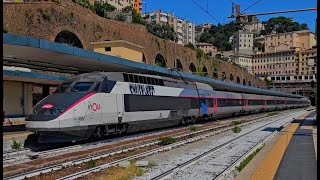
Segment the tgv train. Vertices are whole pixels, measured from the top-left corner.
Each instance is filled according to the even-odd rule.
[[[165,77],[150,75],[116,72],[101,72],[77,75],[61,84],[55,92],[36,104],[31,113],[26,118],[26,129],[39,134],[38,142],[42,143],[63,142],[69,142],[83,140],[93,137],[99,137],[114,134],[120,134],[165,127],[202,121],[209,118],[216,118],[267,111],[279,110],[307,106],[310,104],[309,99],[303,99],[239,93],[217,91],[207,84]]]

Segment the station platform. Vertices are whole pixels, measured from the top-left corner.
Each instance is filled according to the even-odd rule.
[[[4,118],[3,124],[4,128],[6,126],[12,126],[21,125],[25,125],[25,117],[19,117],[17,118]]]
[[[17,118],[4,118],[3,125],[3,133],[10,132],[15,132],[24,131],[26,130],[25,123],[25,117],[21,117]]]
[[[313,180],[317,179],[317,128],[315,123],[316,111],[309,111],[294,120],[274,137],[254,158],[240,173],[235,179],[237,180],[241,179],[260,180],[273,180],[271,179],[280,180]]]

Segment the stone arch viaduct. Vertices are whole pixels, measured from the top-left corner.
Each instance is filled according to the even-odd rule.
[[[156,64],[156,58],[159,54],[163,57],[165,65],[172,68],[177,66],[178,69],[185,72],[193,72],[199,68],[199,63],[196,57],[196,51],[190,49],[180,45],[175,44],[174,42],[162,39],[148,33],[145,26],[106,19],[98,16],[88,9],[85,9],[69,0],[62,0],[58,3],[54,2],[40,2],[18,3],[3,3],[3,26],[4,32],[15,34],[25,35],[63,43],[71,43],[75,46],[86,49],[92,50],[91,42],[115,40],[125,40],[144,47],[143,53],[146,64]],[[241,78],[239,84],[242,84],[243,80],[250,81],[252,85],[264,87],[266,82],[257,79],[239,68],[235,68],[230,64],[227,63],[222,66],[218,66],[218,72],[228,72],[228,69],[233,69],[233,80],[228,73],[225,77],[218,76],[218,79],[237,83],[237,77]],[[208,77],[213,77],[213,65],[216,60],[212,60],[203,63],[208,72]],[[67,38],[72,39],[72,42],[64,42]]]

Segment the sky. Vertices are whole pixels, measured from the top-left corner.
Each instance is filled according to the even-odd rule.
[[[146,2],[142,4],[142,13],[155,11],[156,10],[162,10],[166,12],[174,12],[174,15],[187,20],[193,22],[197,25],[204,23],[211,23],[215,25],[219,23],[217,22],[198,6],[192,1],[194,1],[198,4],[205,9],[208,7],[208,12],[216,19],[222,24],[224,24],[232,20],[226,17],[231,16],[232,6],[231,1],[232,1],[236,4],[240,4],[241,9],[240,10],[241,12],[256,2],[257,3],[244,12],[249,14],[266,12],[287,10],[291,10],[307,8],[317,8],[317,0],[141,0],[144,2]],[[265,21],[273,17],[284,16],[289,18],[293,18],[295,22],[306,23],[311,31],[315,32],[316,21],[317,15],[317,11],[305,11],[301,12],[287,13],[282,14],[268,15],[258,16],[259,21]]]

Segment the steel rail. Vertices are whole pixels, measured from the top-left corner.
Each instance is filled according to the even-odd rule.
[[[197,162],[204,158],[209,156],[214,152],[235,142],[240,139],[245,137],[258,130],[270,124],[274,123],[288,117],[293,115],[291,114],[283,117],[281,117],[266,124],[258,127],[252,130],[233,139],[228,141],[209,150],[183,163],[176,166],[177,167],[172,168],[169,170],[164,172],[157,176],[151,179],[154,180],[159,180],[168,178],[170,176],[180,170],[184,169]],[[292,114],[294,115],[300,113],[302,111]]]
[[[192,142],[207,138],[207,137],[220,133],[230,130],[232,128],[227,128],[219,131],[213,132],[188,139],[180,141],[179,142],[168,145],[152,150],[148,151],[135,155],[118,160],[108,163],[89,169],[72,174],[58,179],[59,180],[71,180],[76,179],[80,177],[82,177],[91,173],[100,171],[106,168],[118,165],[121,162],[135,159],[144,157],[164,151],[169,150],[176,147]],[[152,179],[162,178],[162,175],[165,176],[170,173],[176,172],[175,170],[181,167],[185,164],[188,164],[201,157],[205,155],[201,155],[178,166]],[[230,141],[228,141],[228,144],[237,140],[244,136],[249,134],[256,130],[261,128],[262,127],[275,122],[289,116],[293,116],[291,114],[284,117],[281,117],[276,120],[273,120],[273,121],[258,128],[257,128],[251,132],[245,134]],[[263,120],[273,118],[273,116],[269,116],[271,117],[266,117],[259,120],[255,122],[263,121]],[[252,121],[245,123],[244,123],[238,126],[243,126],[254,123]],[[216,150],[224,146],[225,146],[226,143],[223,144],[218,146],[219,147],[213,148]],[[298,113],[293,113],[296,114]]]

